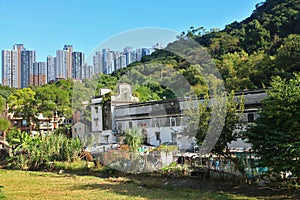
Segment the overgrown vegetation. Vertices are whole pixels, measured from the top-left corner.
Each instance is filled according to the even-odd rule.
[[[260,115],[255,124],[251,125],[245,134],[251,144],[253,144],[253,148],[260,158],[260,164],[263,166],[268,166],[274,172],[280,173],[281,172],[292,172],[294,176],[300,177],[300,157],[299,159],[300,151],[299,147],[300,145],[300,126],[299,122],[300,118],[300,75],[298,72],[293,79],[288,80],[278,77],[274,78],[272,84],[271,82],[272,87],[268,92],[268,98],[263,101],[262,108]]]
[[[9,162],[8,168],[21,169],[38,170],[50,167],[50,163],[57,161],[65,161],[70,162],[74,161],[79,160],[82,150],[82,146],[80,140],[77,138],[73,139],[69,139],[66,135],[62,134],[38,135],[32,136],[25,132],[21,132],[20,130],[12,129],[8,134],[7,140],[12,147],[13,153],[12,157],[8,158]]]
[[[138,150],[142,143],[143,139],[141,132],[139,129],[127,129],[123,132],[125,132],[125,141],[127,145],[128,143],[129,149],[130,151],[135,153],[139,151]]]

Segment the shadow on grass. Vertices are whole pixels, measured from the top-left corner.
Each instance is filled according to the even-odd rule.
[[[2,188],[3,188],[5,187],[0,185],[0,199],[5,199],[5,197],[2,192],[1,189]]]
[[[90,168],[86,167],[86,163],[83,162],[76,167],[63,164],[60,166],[49,171],[57,173],[61,170],[63,170],[62,176],[71,176],[75,175],[82,176],[91,176],[103,178],[107,181],[97,184],[93,184],[77,185],[70,189],[75,190],[89,190],[108,191],[117,195],[127,195],[128,197],[138,197],[150,199],[206,199],[231,199],[232,195],[238,195],[250,197],[258,197],[264,199],[299,199],[300,191],[286,190],[273,190],[270,188],[261,188],[254,184],[250,185],[239,183],[228,182],[198,179],[199,178],[180,177],[162,176],[150,174],[128,174],[114,170],[110,168],[103,166],[98,169],[91,167]],[[127,180],[124,181],[116,180],[116,182],[109,179],[109,177],[119,177]],[[0,189],[0,197],[3,196]],[[39,176],[43,176],[43,174],[38,174]]]
[[[277,190],[270,188],[261,188],[255,184],[250,185],[241,183],[224,182],[220,181],[198,179],[186,177],[168,177],[152,176],[148,174],[135,174],[137,175],[121,173],[113,170],[113,173],[109,173],[104,173],[80,173],[76,175],[87,175],[99,177],[111,182],[111,184],[88,184],[71,188],[74,190],[91,190],[108,191],[115,194],[124,195],[131,197],[138,197],[150,199],[232,199],[234,195],[244,196],[244,200],[250,197],[256,198],[269,199],[299,199],[300,191],[290,190]],[[128,179],[126,181],[110,181],[108,177],[116,177]]]
[[[180,188],[182,189],[171,187],[158,185],[153,187],[154,186],[148,187],[147,185],[136,182],[131,180],[128,182],[120,182],[122,183],[115,182],[109,183],[105,182],[97,184],[88,184],[76,186],[72,186],[71,190],[82,190],[87,191],[85,190],[97,191],[105,193],[105,197],[110,197],[108,196],[114,197],[118,196],[124,198],[124,196],[129,199],[134,197],[144,199],[215,199],[219,200],[228,199],[232,199],[233,195],[217,192],[211,192],[207,191],[195,190],[184,188]]]

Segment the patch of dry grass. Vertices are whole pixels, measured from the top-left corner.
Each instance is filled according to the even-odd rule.
[[[6,199],[10,200],[11,199],[15,200],[38,199],[57,199],[62,200],[73,199],[86,199],[90,200],[95,199],[110,199],[108,200],[117,199],[223,199],[249,199],[249,198],[220,193],[218,194],[211,192],[206,192],[195,190],[184,189],[180,190],[171,188],[147,188],[127,179],[121,178],[110,178],[104,179],[91,176],[81,176],[65,174],[60,175],[55,173],[39,172],[18,171],[8,170],[0,170],[0,185],[4,187],[1,189],[2,193]]]

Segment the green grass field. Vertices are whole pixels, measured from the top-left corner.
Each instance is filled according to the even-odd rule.
[[[66,199],[98,199],[107,199],[111,200],[116,199],[221,199],[252,199],[244,196],[236,196],[231,194],[219,193],[204,191],[185,189],[181,189],[169,187],[155,188],[150,188],[144,187],[140,184],[127,178],[100,178],[92,176],[81,176],[65,174],[60,175],[55,173],[41,172],[15,171],[11,170],[0,170],[0,199],[16,200],[37,199],[57,199],[61,200]]]

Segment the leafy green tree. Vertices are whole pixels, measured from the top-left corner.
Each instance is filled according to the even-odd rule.
[[[36,101],[38,113],[42,113],[45,118],[46,116],[49,120],[48,123],[48,125],[51,119],[54,115],[57,110],[57,104],[55,103],[56,99],[55,89],[53,85],[48,85],[48,84],[41,87],[39,87],[35,89],[36,95]]]
[[[243,42],[245,46],[244,48],[250,53],[260,49],[264,49],[269,46],[268,45],[270,42],[270,32],[265,28],[264,28],[258,20],[255,19],[248,24],[247,25],[245,29],[246,30],[246,34]]]
[[[235,141],[241,137],[240,132],[235,130],[238,130],[241,125],[241,121],[244,108],[244,101],[242,96],[238,101],[234,97],[234,91],[228,94],[225,98],[225,102],[222,102],[222,100],[217,98],[216,101],[218,101],[217,104],[225,103],[226,108],[225,117],[225,123],[218,141],[212,150],[212,153],[216,153],[216,154],[225,156],[226,157],[230,157],[231,153],[229,151],[228,144],[233,141]],[[199,103],[199,107],[198,105],[200,120],[199,118],[198,130],[196,134],[197,143],[202,144],[208,131],[209,123],[212,117],[211,114],[212,109],[209,105],[210,100],[206,97],[203,103]],[[223,98],[222,96],[218,98]]]
[[[192,107],[186,110],[185,112],[187,119],[188,124],[186,130],[184,130],[184,134],[194,133],[197,142],[202,148],[206,148],[206,144],[213,144],[214,146],[210,152],[224,157],[234,162],[242,174],[244,174],[244,168],[240,164],[238,158],[232,156],[232,154],[229,150],[228,144],[242,137],[241,132],[239,131],[242,125],[242,116],[244,109],[244,97],[236,99],[233,91],[226,96],[210,99],[208,95],[205,96],[202,102],[199,103],[197,107]],[[216,128],[215,126],[218,126],[223,123],[221,115],[225,115],[224,127],[222,129],[220,135],[215,135],[214,131],[212,131],[212,135],[208,135],[209,127],[212,126],[211,128]],[[213,118],[215,118],[215,125],[210,123]],[[215,145],[214,143],[215,137],[219,137]],[[220,109],[225,109],[224,114]]]
[[[6,132],[9,128],[11,124],[9,120],[7,118],[7,102],[9,95],[13,92],[11,91],[15,90],[7,86],[0,86],[0,116],[1,114],[0,121],[0,132],[2,132],[2,135],[5,139],[6,137]]]
[[[4,133],[3,134],[3,137],[6,138],[6,132],[9,128],[11,124],[9,120],[5,118],[0,118],[0,132]]]
[[[240,90],[247,89],[254,89],[255,87],[250,78],[250,76],[255,72],[254,68],[255,70],[256,63],[260,61],[261,58],[259,56],[255,56],[255,58],[252,58],[254,54],[250,55],[244,51],[239,52],[229,53],[222,55],[220,60],[216,60],[216,63],[222,75],[225,82],[225,86],[228,91],[235,90],[242,91]]]
[[[300,73],[295,74],[294,78],[289,80],[283,79],[278,76],[274,78],[271,84],[271,89],[267,91],[268,96],[262,103],[261,111],[257,120],[248,130],[245,134],[251,144],[253,149],[260,158],[260,165],[269,167],[275,172],[282,172],[290,171],[300,177],[300,120]]]
[[[277,67],[282,69],[286,72],[290,72],[299,71],[300,59],[300,35],[299,35],[294,34],[290,35],[285,39],[283,43],[278,50],[278,52],[276,56],[275,62],[274,62]]]
[[[160,98],[157,94],[152,92],[150,88],[146,86],[138,86],[136,90],[134,91],[138,93],[139,100],[140,102],[144,102],[152,100],[159,100]]]
[[[35,96],[36,93],[31,89],[29,88],[24,88],[16,91],[11,94],[8,99],[9,112],[13,113],[15,117],[21,117],[26,120],[31,132],[33,123],[37,123],[38,122],[37,117],[37,108]]]
[[[66,118],[71,118],[72,116],[71,100],[70,91],[66,90],[68,91],[58,88],[54,88],[54,92],[56,97],[54,102],[57,106],[57,111],[58,115],[68,117]]]
[[[98,80],[97,91],[102,88],[106,88],[110,89],[114,91],[116,88],[117,82],[118,82],[116,77],[115,77],[111,75],[104,74],[100,74]]]
[[[3,134],[4,139],[6,135],[5,136],[6,131],[10,126],[10,121],[4,117],[0,117],[0,132],[4,133]],[[6,104],[5,100],[1,95],[0,97],[0,113],[3,113],[4,109],[5,111]]]

